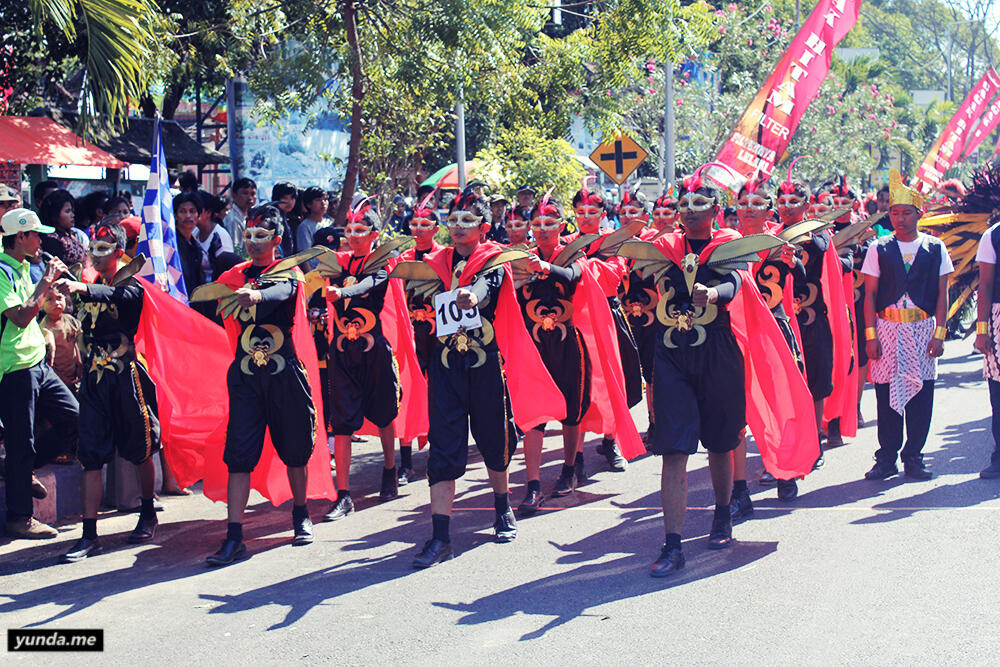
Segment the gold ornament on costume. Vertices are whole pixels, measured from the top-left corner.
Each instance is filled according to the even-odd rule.
[[[374,347],[374,338],[369,332],[374,329],[378,319],[370,310],[362,308],[356,308],[351,310],[356,314],[352,317],[345,316],[334,318],[338,332],[335,341],[336,348],[341,352],[345,351],[343,345],[345,340],[352,342],[362,340],[366,341],[365,353]]]
[[[646,296],[646,300],[634,300],[627,298],[623,301],[623,307],[626,313],[630,318],[642,320],[639,326],[646,327],[652,325],[655,320],[655,312],[659,298],[655,289],[647,288],[643,288],[643,292]]]
[[[284,342],[284,335],[278,327],[268,324],[261,325],[251,324],[244,331],[240,339],[241,349],[248,354],[242,359],[240,366],[241,371],[247,375],[253,375],[257,370],[266,369],[274,361],[274,368],[270,374],[275,375],[284,370],[286,363],[284,358],[276,353],[282,346]],[[251,368],[251,362],[255,368]]]
[[[904,184],[898,171],[893,168],[889,172],[890,206],[901,205],[912,205],[922,212],[924,207],[924,198],[919,191]]]

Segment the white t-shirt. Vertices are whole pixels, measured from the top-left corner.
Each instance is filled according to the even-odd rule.
[[[915,241],[906,242],[897,240],[904,263],[907,269],[912,263],[925,235],[919,232]],[[861,270],[862,274],[878,277],[880,273],[878,256],[877,243],[872,243],[868,249]],[[939,276],[943,276],[952,273],[955,269],[945,246],[942,242],[941,244],[937,244],[940,249],[941,257]],[[916,307],[905,292],[896,306],[902,308],[911,308]]]
[[[992,243],[992,234],[997,227],[1000,226],[1000,222],[990,227],[982,237],[980,242],[975,260],[980,263],[995,264],[997,263],[996,253]]]
[[[209,250],[214,238],[219,237],[221,244],[216,253],[223,252],[234,252],[232,239],[228,232],[223,226],[216,224],[206,240],[203,241],[199,238],[200,230],[196,227],[193,232],[194,237],[203,250],[201,266],[205,283],[210,282],[215,278],[212,274]]]

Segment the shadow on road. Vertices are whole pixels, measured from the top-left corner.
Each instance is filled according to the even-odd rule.
[[[458,621],[458,625],[475,625],[497,621],[516,615],[553,617],[538,629],[521,635],[520,641],[542,638],[549,631],[588,613],[590,609],[606,604],[679,586],[742,568],[777,551],[777,542],[737,542],[731,549],[720,552],[706,551],[702,538],[687,540],[685,544],[686,568],[679,574],[669,579],[654,579],[648,576],[648,567],[657,556],[662,537],[662,525],[659,519],[635,520],[627,517],[623,524],[568,545],[554,545],[569,553],[557,561],[563,563],[590,561],[608,554],[609,545],[625,545],[643,553],[632,553],[623,557],[579,566],[568,572],[553,575],[477,599],[470,603],[434,602],[435,606],[465,613]]]
[[[10,612],[27,610],[50,604],[65,607],[52,616],[26,626],[41,626],[83,611],[106,598],[165,582],[174,581],[206,573],[205,557],[217,549],[225,534],[225,523],[221,521],[197,520],[160,524],[154,544],[138,546],[126,544],[127,531],[99,536],[105,553],[90,558],[85,563],[99,563],[103,555],[128,549],[139,549],[131,566],[108,571],[31,590],[24,593],[0,593],[0,615]],[[264,502],[249,508],[245,523],[247,548],[251,555],[290,544],[288,537],[269,537],[276,533],[290,531],[289,511],[273,510],[271,503]],[[51,567],[66,568],[60,573],[85,564],[57,564],[58,556],[70,546],[62,541],[58,543],[42,543],[9,554],[0,567],[0,575],[41,571]]]

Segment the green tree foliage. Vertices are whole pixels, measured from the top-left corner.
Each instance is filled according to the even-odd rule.
[[[476,179],[487,183],[493,192],[505,194],[513,199],[517,187],[527,183],[543,193],[554,186],[553,193],[566,205],[579,187],[586,172],[581,163],[575,157],[571,146],[565,139],[548,137],[538,128],[529,126],[510,130],[500,130],[491,145],[479,151],[475,156],[479,166]]]

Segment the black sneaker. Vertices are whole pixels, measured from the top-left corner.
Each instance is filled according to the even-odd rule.
[[[658,559],[652,565],[650,571],[650,575],[655,578],[661,578],[670,576],[678,572],[684,568],[685,564],[685,558],[680,548],[664,546]]]
[[[794,478],[789,480],[777,480],[777,495],[778,499],[785,502],[789,502],[794,500],[797,498],[798,492],[797,482]]]
[[[301,546],[311,544],[314,538],[313,529],[313,525],[309,517],[307,516],[297,520],[293,518],[293,535],[292,546]]]
[[[529,488],[522,502],[518,505],[517,512],[520,517],[526,517],[534,515],[542,505],[544,498],[540,490]]]
[[[903,464],[905,476],[916,479],[925,480],[931,479],[933,475],[930,469],[924,464],[922,455],[914,458],[904,459]]]
[[[351,496],[345,494],[336,501],[324,518],[325,521],[333,521],[341,519],[354,512],[354,505]]]
[[[777,483],[776,479],[770,472],[764,471],[761,475],[759,481],[759,485],[764,487],[773,486]]]
[[[219,550],[206,558],[206,565],[215,567],[229,565],[246,557],[246,548],[242,541],[225,538],[222,543]]]
[[[154,537],[158,522],[155,516],[150,519],[143,518],[140,514],[140,517],[135,528],[127,539],[127,543],[134,544],[142,543],[150,540]]]
[[[992,462],[992,463],[981,471],[979,475],[981,479],[993,479],[1000,478],[1000,460]]]
[[[605,438],[596,449],[597,452],[605,457],[611,470],[617,472],[624,472],[628,466],[628,462],[621,453],[615,440]]]
[[[730,507],[730,514],[733,522],[753,517],[754,510],[751,498],[747,489],[739,493],[733,492]]]
[[[732,520],[729,516],[721,519],[713,519],[712,527],[708,539],[708,548],[714,550],[719,550],[729,548],[732,543]]]
[[[825,465],[825,461],[824,457],[823,450],[821,449],[818,457],[814,463],[812,470],[815,471],[821,468]]]
[[[827,448],[838,447],[844,445],[844,441],[841,434],[839,419],[835,419],[828,422],[826,444]]]
[[[513,541],[517,535],[517,528],[515,516],[513,510],[509,508],[504,512],[496,515],[494,526],[495,535],[497,543],[507,543]]]
[[[424,569],[432,566],[437,563],[450,560],[454,557],[450,543],[437,539],[431,539],[426,542],[422,550],[414,559],[412,565],[416,569]]]
[[[382,476],[381,487],[379,497],[380,501],[386,501],[398,498],[398,482],[396,468],[382,468]]]
[[[574,463],[574,469],[576,477],[576,485],[578,486],[587,482],[589,479],[585,471],[583,455],[582,453],[577,453]]]
[[[552,496],[557,497],[562,497],[570,495],[575,491],[578,481],[575,466],[569,466],[563,465],[562,472],[552,492]]]
[[[397,486],[401,486],[406,485],[411,481],[411,476],[413,473],[413,469],[405,467],[400,467],[397,479]]]
[[[81,538],[65,553],[59,557],[59,563],[70,563],[77,562],[98,554],[102,551],[102,547],[98,539]]]
[[[872,469],[865,474],[865,479],[872,480],[885,480],[899,473],[895,463],[882,462],[876,461],[876,462]]]

